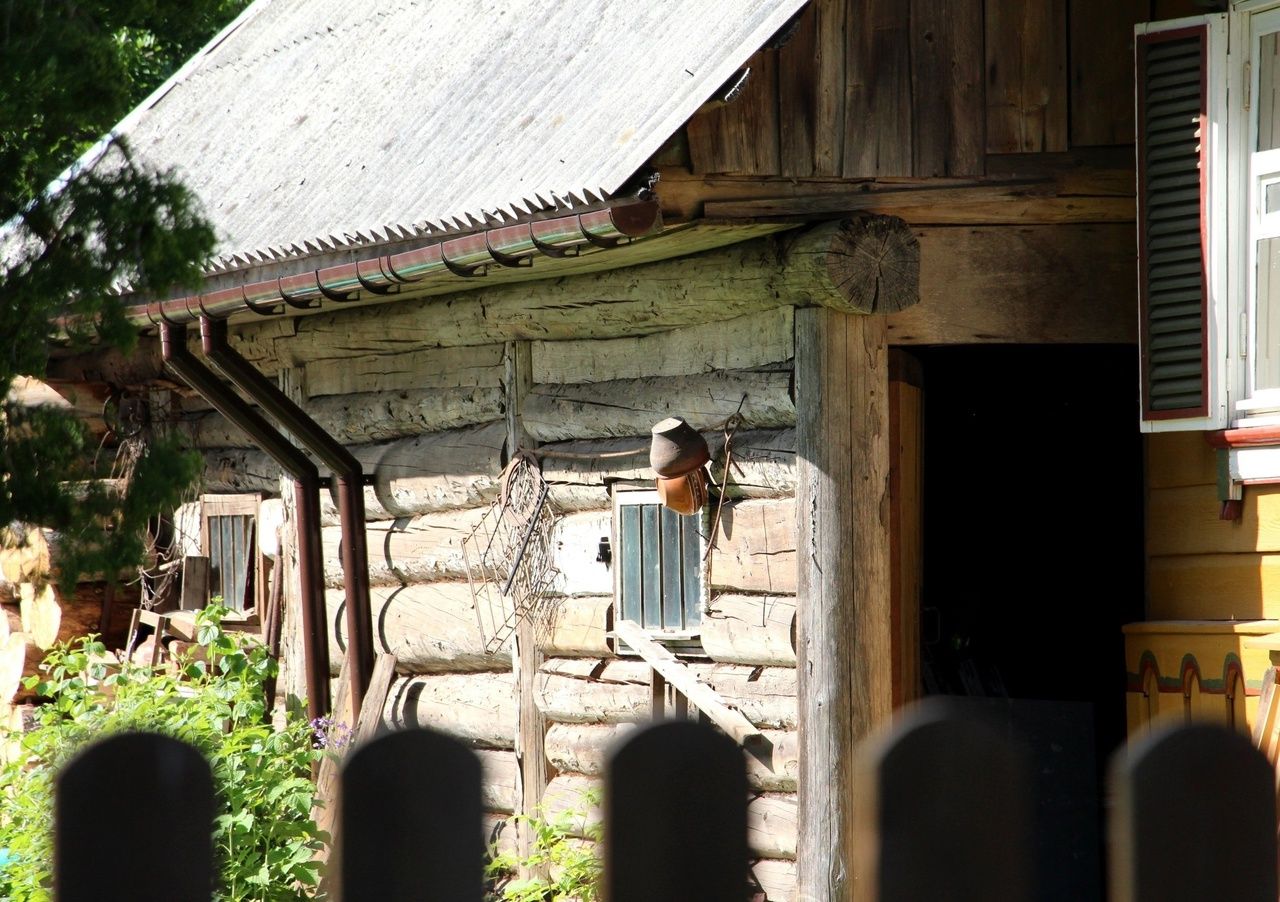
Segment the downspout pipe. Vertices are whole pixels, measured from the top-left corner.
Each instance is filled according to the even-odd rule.
[[[268,421],[227,386],[186,348],[186,326],[165,324],[160,327],[162,357],[169,368],[195,390],[221,414],[245,432],[295,480],[295,499],[298,521],[298,544],[303,632],[305,636],[304,654],[309,716],[312,720],[326,716],[330,710],[329,680],[330,672],[324,596],[322,548],[320,522],[320,478],[317,466],[291,443]]]
[[[202,350],[212,365],[290,433],[308,450],[327,465],[334,475],[342,539],[342,564],[344,573],[348,652],[353,717],[357,719],[373,673],[374,659],[362,467],[354,456],[258,370],[229,345],[227,322],[205,316],[200,319]]]

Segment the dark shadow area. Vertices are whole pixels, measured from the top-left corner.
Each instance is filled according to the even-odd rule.
[[[1123,346],[979,346],[912,350],[924,368],[924,562],[922,614],[926,693],[1042,702],[983,705],[1031,741],[1039,773],[1041,900],[1102,899],[1101,836],[1098,796],[1107,757],[1126,737],[1122,624],[1143,619],[1143,460],[1138,418],[1137,349]]]

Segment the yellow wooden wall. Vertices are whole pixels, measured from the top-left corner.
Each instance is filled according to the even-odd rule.
[[[1280,618],[1280,486],[1249,486],[1245,488],[1243,517],[1233,521],[1222,521],[1216,477],[1216,453],[1205,441],[1202,433],[1170,433],[1147,436],[1147,485],[1148,620],[1247,620]]]

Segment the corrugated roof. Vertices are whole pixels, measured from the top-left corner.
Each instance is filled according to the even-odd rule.
[[[414,235],[431,227],[465,228],[488,215],[527,217],[533,207],[586,202],[617,190],[741,64],[801,7],[805,0],[450,0],[365,0],[261,0],[119,126],[136,156],[161,168],[176,167],[202,200],[220,238],[219,268]]]

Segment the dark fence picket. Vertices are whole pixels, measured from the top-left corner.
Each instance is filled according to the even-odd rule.
[[[726,736],[702,724],[674,721],[647,726],[613,749],[605,777],[605,897],[612,902],[743,902],[747,897],[747,848],[746,809],[748,793],[742,750]]]
[[[374,899],[385,902],[479,902],[483,892],[484,849],[480,765],[477,756],[457,740],[433,730],[417,729],[387,734],[353,751],[342,771],[339,804],[338,854],[332,860],[340,872],[336,881],[346,902]]]
[[[1275,772],[1265,758],[1244,736],[1214,726],[1189,726],[1160,731],[1119,753],[1112,770],[1113,805],[1109,818],[1112,902],[1179,902],[1217,898],[1234,902],[1274,902],[1277,898]]]
[[[90,746],[64,768],[55,785],[55,897],[61,902],[210,902],[214,881],[212,837],[214,794],[210,768],[198,751],[180,741],[158,735],[138,733],[116,736]]]
[[[918,706],[903,716],[894,729],[871,740],[860,749],[857,768],[858,805],[855,831],[857,898],[863,902],[1024,902],[1032,897],[1034,859],[1030,762],[1027,750],[1005,734],[939,700]]]

